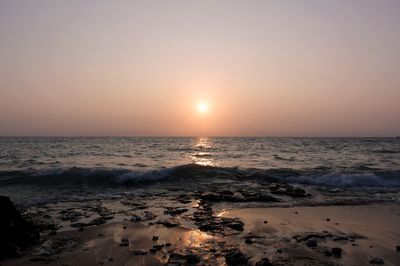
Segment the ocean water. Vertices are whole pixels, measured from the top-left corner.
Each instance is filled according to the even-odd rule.
[[[272,138],[250,137],[108,137],[44,137],[40,138],[0,138],[0,194],[10,195],[18,199],[23,198],[25,202],[41,199],[54,200],[67,190],[69,194],[89,195],[94,190],[96,195],[120,191],[129,191],[139,186],[143,189],[161,181],[165,185],[179,175],[179,184],[195,184],[199,180],[207,179],[210,184],[222,178],[227,180],[231,177],[244,182],[255,179],[265,179],[323,188],[356,188],[370,193],[371,189],[388,190],[392,193],[400,190],[400,138]]]

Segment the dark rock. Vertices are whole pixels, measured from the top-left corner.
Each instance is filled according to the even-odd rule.
[[[244,231],[244,226],[243,222],[239,221],[234,221],[236,222],[229,223],[227,226],[232,229],[239,231]]]
[[[142,220],[142,218],[140,216],[136,215],[132,215],[131,219],[129,220],[132,222],[141,222]]]
[[[400,245],[396,246],[396,251],[399,252],[400,252]]]
[[[153,249],[157,250],[161,250],[163,247],[163,245],[155,245],[154,244]]]
[[[269,259],[265,257],[266,258],[263,258],[254,265],[256,266],[273,266],[273,265],[269,260]]]
[[[190,254],[186,256],[186,263],[189,264],[194,264],[199,263],[201,259],[200,258],[198,255],[192,254]]]
[[[45,260],[45,258],[41,257],[34,257],[30,258],[30,261],[33,262],[40,262]]]
[[[312,248],[317,247],[318,245],[317,241],[314,239],[310,239],[306,241],[306,245],[307,247]]]
[[[0,258],[5,258],[18,256],[19,252],[19,249],[24,249],[38,241],[40,237],[39,232],[35,225],[31,222],[24,219],[16,209],[13,204],[9,198],[4,196],[0,196],[0,239],[1,247],[5,247],[0,249]]]
[[[109,220],[113,219],[113,216],[103,216],[96,218],[91,221],[87,223],[79,223],[81,222],[71,224],[71,227],[80,227],[82,228],[91,226],[100,225],[106,223],[108,219]]]
[[[248,263],[249,258],[244,255],[239,249],[235,249],[228,251],[225,255],[225,260],[228,266],[229,265],[247,265]]]
[[[328,257],[332,256],[332,252],[328,250],[327,249],[324,253],[324,255]]]
[[[330,221],[330,218],[326,218],[326,221]]]
[[[0,243],[0,256],[3,257],[14,258],[18,258],[22,256],[22,254],[20,250],[20,248],[13,244],[5,243]]]
[[[368,262],[371,264],[375,264],[380,265],[384,264],[384,260],[381,258],[376,257],[372,259]]]
[[[289,185],[278,185],[275,187],[270,187],[270,189],[273,194],[284,195],[289,196],[295,198],[305,198],[310,196],[312,195],[308,193],[303,189],[298,187],[294,187]]]
[[[269,222],[265,220],[264,219],[264,224],[267,224]]]
[[[169,207],[165,212],[164,210],[164,214],[169,214],[167,215],[175,216],[179,215],[188,211],[188,209],[184,208],[180,209],[180,208]]]
[[[154,241],[156,241],[160,238],[157,236],[153,236],[152,239]]]
[[[252,244],[253,242],[254,241],[250,238],[246,238],[245,241],[246,244]]]
[[[157,251],[158,250],[154,248],[150,248],[149,251],[151,253],[156,253]]]
[[[144,250],[135,250],[134,253],[136,255],[146,255],[148,252]]]
[[[282,249],[278,249],[277,252],[277,253],[282,254],[283,252],[283,250]]]
[[[174,219],[168,219],[164,220],[161,220],[157,221],[157,224],[160,224],[168,228],[179,226],[181,224],[178,220]]]
[[[342,249],[339,247],[335,247],[333,248],[332,248],[331,252],[333,256],[337,257],[341,257],[342,253]]]
[[[348,241],[349,239],[345,236],[336,236],[331,238],[333,239],[331,240],[336,241]]]
[[[85,228],[81,227],[77,230],[81,232],[82,231],[84,231],[84,229]]]
[[[122,238],[120,244],[120,246],[124,247],[129,246],[129,239],[127,238]]]

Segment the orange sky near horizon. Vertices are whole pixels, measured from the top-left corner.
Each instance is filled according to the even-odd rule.
[[[64,2],[44,1],[0,1],[0,136],[201,136],[400,136],[400,2],[396,1],[340,1],[193,1],[117,1],[68,1]],[[203,115],[196,111],[196,104],[201,101],[208,102],[209,111]]]

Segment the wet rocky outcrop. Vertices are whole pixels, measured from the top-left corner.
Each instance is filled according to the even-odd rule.
[[[35,226],[31,221],[28,221],[22,217],[20,213],[15,207],[11,200],[5,196],[0,196],[0,258],[4,258],[17,257],[21,256],[21,251],[38,241],[40,237],[38,229]]]

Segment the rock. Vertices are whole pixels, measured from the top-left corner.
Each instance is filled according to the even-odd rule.
[[[0,254],[0,258],[4,258],[15,257],[20,254],[20,249],[24,249],[38,241],[40,237],[38,229],[33,223],[28,221],[24,219],[16,209],[13,204],[9,198],[4,196],[0,196],[0,241],[1,245]]]
[[[129,246],[129,239],[127,238],[122,238],[120,244],[120,246],[124,247]]]
[[[239,231],[242,231],[240,232],[244,231],[244,226],[243,222],[239,221],[234,221],[236,222],[229,223],[227,226],[232,229]]]
[[[324,255],[328,257],[332,256],[332,252],[328,250],[327,249],[324,253]]]
[[[247,265],[249,258],[244,255],[239,249],[235,249],[228,251],[225,255],[225,260],[228,266],[229,265]]]
[[[264,224],[267,224],[269,222],[265,220],[264,219]]]
[[[396,251],[399,252],[400,252],[400,245],[396,246]]]
[[[310,239],[306,241],[306,245],[307,247],[312,248],[317,247],[318,245],[317,241],[314,239]]]
[[[273,266],[273,265],[266,256],[265,258],[263,258],[254,265],[256,266]]]
[[[157,236],[153,236],[152,239],[154,241],[156,241],[160,238]]]
[[[87,223],[79,223],[81,222],[71,224],[71,227],[80,227],[82,228],[91,226],[100,225],[106,223],[108,219],[109,220],[113,219],[113,216],[103,216],[96,218],[91,221]]]
[[[384,264],[384,260],[381,258],[376,257],[372,259],[368,262],[371,264],[375,264],[380,265]]]
[[[326,222],[327,220],[329,223],[330,219],[331,218],[326,218]]]
[[[179,215],[188,211],[188,209],[187,208],[183,208],[179,209],[181,208],[168,207],[166,211],[164,211],[164,214],[169,214],[167,215],[175,216]]]
[[[46,260],[42,257],[33,257],[29,259],[31,260],[29,261],[34,262],[40,262]]]
[[[295,198],[302,198],[311,197],[311,194],[306,192],[305,190],[299,187],[294,187],[290,185],[286,184],[283,184],[277,185],[277,183],[274,187],[270,187],[270,189],[273,194],[284,195],[289,196]]]
[[[186,263],[189,264],[195,264],[199,263],[201,259],[200,258],[198,255],[192,254],[190,254],[186,256]]]
[[[172,219],[161,220],[157,221],[157,224],[160,224],[168,228],[179,226],[181,223],[177,220],[172,218]]]
[[[0,256],[3,257],[14,258],[18,258],[22,256],[22,254],[20,250],[20,248],[15,245],[7,243],[0,243]]]
[[[136,255],[146,255],[148,252],[144,250],[135,250],[134,253]]]
[[[154,244],[153,249],[157,250],[161,250],[163,247],[163,245],[155,245]]]
[[[141,222],[142,220],[142,218],[141,217],[137,215],[133,215],[130,220],[132,222]]]
[[[82,231],[84,231],[84,229],[85,228],[81,227],[77,230],[81,232]]]
[[[341,257],[342,253],[342,249],[339,247],[335,247],[333,248],[332,248],[331,252],[333,256],[337,257]]]
[[[252,244],[253,242],[254,241],[250,238],[246,238],[245,241],[246,244]]]

